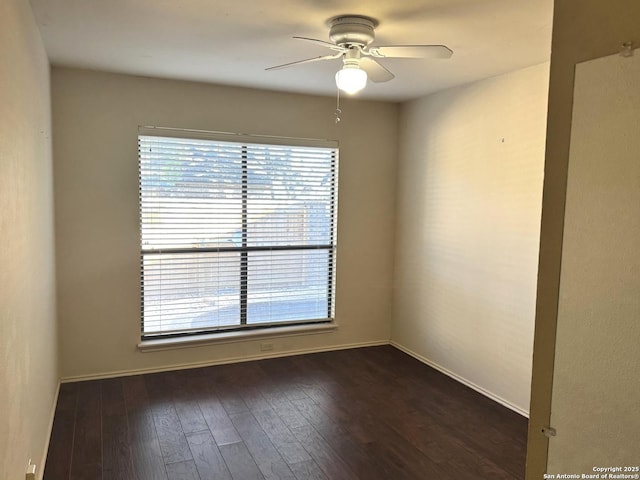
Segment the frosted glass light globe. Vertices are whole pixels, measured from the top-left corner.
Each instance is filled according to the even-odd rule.
[[[356,65],[345,65],[342,69],[337,72],[335,78],[337,87],[341,90],[348,94],[353,94],[361,90],[366,86],[367,78],[367,73]]]

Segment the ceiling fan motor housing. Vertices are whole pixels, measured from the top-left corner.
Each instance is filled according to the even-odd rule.
[[[356,45],[366,46],[372,43],[375,38],[374,28],[378,25],[378,21],[372,18],[364,16],[339,16],[331,19],[327,22],[330,27],[329,37],[331,41],[341,46]]]

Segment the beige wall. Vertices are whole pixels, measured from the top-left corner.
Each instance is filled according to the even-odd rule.
[[[393,342],[518,411],[526,414],[529,404],[542,181],[548,77],[548,63],[435,94],[404,104],[401,112],[400,161],[398,177],[398,203],[394,311],[392,334]]]
[[[539,480],[546,470],[547,438],[540,432],[543,426],[549,425],[551,406],[551,391],[556,345],[555,338],[559,296],[559,289],[565,202],[573,94],[574,68],[577,63],[617,52],[622,43],[633,39],[637,44],[640,40],[640,3],[636,0],[618,0],[614,2],[604,2],[600,0],[554,0],[554,18],[550,75],[546,150],[537,298],[531,405],[527,461],[527,480]]]
[[[398,106],[393,104],[344,100],[342,121],[337,127],[334,122],[335,101],[331,98],[296,95],[60,68],[54,68],[52,76],[55,170],[55,188],[61,361],[62,377],[81,376],[255,356],[260,354],[259,340],[149,353],[138,353],[140,311],[137,165],[137,125],[151,125],[259,134],[335,139],[340,141],[338,263],[336,306],[339,329],[335,332],[273,340],[275,353],[327,348],[388,340],[391,309],[396,146]]]
[[[42,468],[58,378],[56,344],[52,184],[51,128],[49,81],[49,65],[27,1],[19,0],[0,1],[0,479],[24,479],[28,458]]]

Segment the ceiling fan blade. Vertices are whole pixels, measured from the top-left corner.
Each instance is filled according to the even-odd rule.
[[[274,66],[264,69],[268,71],[281,69],[303,64],[310,63],[318,61],[336,59],[343,55],[342,52],[332,55],[320,56],[302,60]]]
[[[439,59],[447,59],[451,57],[454,52],[446,46],[442,45],[397,45],[395,46],[387,46],[371,47],[367,50],[371,56],[382,58],[416,58]]]
[[[333,50],[343,52],[347,50],[346,48],[340,46],[333,43],[322,40],[305,37],[298,36],[294,36],[293,38],[315,43],[329,48]]]
[[[362,57],[359,64],[362,70],[366,72],[370,80],[376,83],[380,83],[389,81],[396,77],[392,73],[374,59],[370,57]]]

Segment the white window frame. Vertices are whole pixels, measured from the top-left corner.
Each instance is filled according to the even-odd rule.
[[[240,335],[250,334],[252,336],[268,335],[267,329],[277,329],[283,332],[322,332],[334,327],[335,311],[337,232],[338,142],[324,140],[263,136],[155,127],[138,127],[138,138],[148,136],[226,142],[251,145],[303,147],[314,147],[330,149],[333,153],[332,205],[330,243],[321,245],[273,246],[262,249],[271,251],[284,250],[305,250],[324,249],[328,251],[329,262],[327,284],[328,293],[327,314],[326,318],[296,321],[278,321],[267,323],[248,325],[246,316],[247,294],[247,271],[248,251],[261,251],[260,247],[248,247],[244,237],[242,247],[229,247],[225,249],[241,252],[242,260],[240,301],[245,313],[241,313],[238,325],[212,328],[183,329],[179,331],[155,332],[151,334],[145,331],[144,307],[145,303],[144,293],[145,277],[144,261],[146,256],[167,253],[167,249],[146,248],[142,241],[143,220],[142,215],[142,192],[140,207],[141,251],[141,340],[148,345],[155,343],[163,344],[164,340],[174,338],[183,341],[188,337],[195,335],[199,338],[205,336],[211,338],[221,333],[230,338],[236,338]],[[187,249],[179,248],[168,252],[174,254],[208,251],[212,249],[195,247]],[[142,169],[141,156],[139,153],[139,186],[142,190]],[[224,249],[219,247],[212,250],[220,252]],[[246,187],[243,180],[243,192]],[[243,202],[243,211],[247,207]]]

